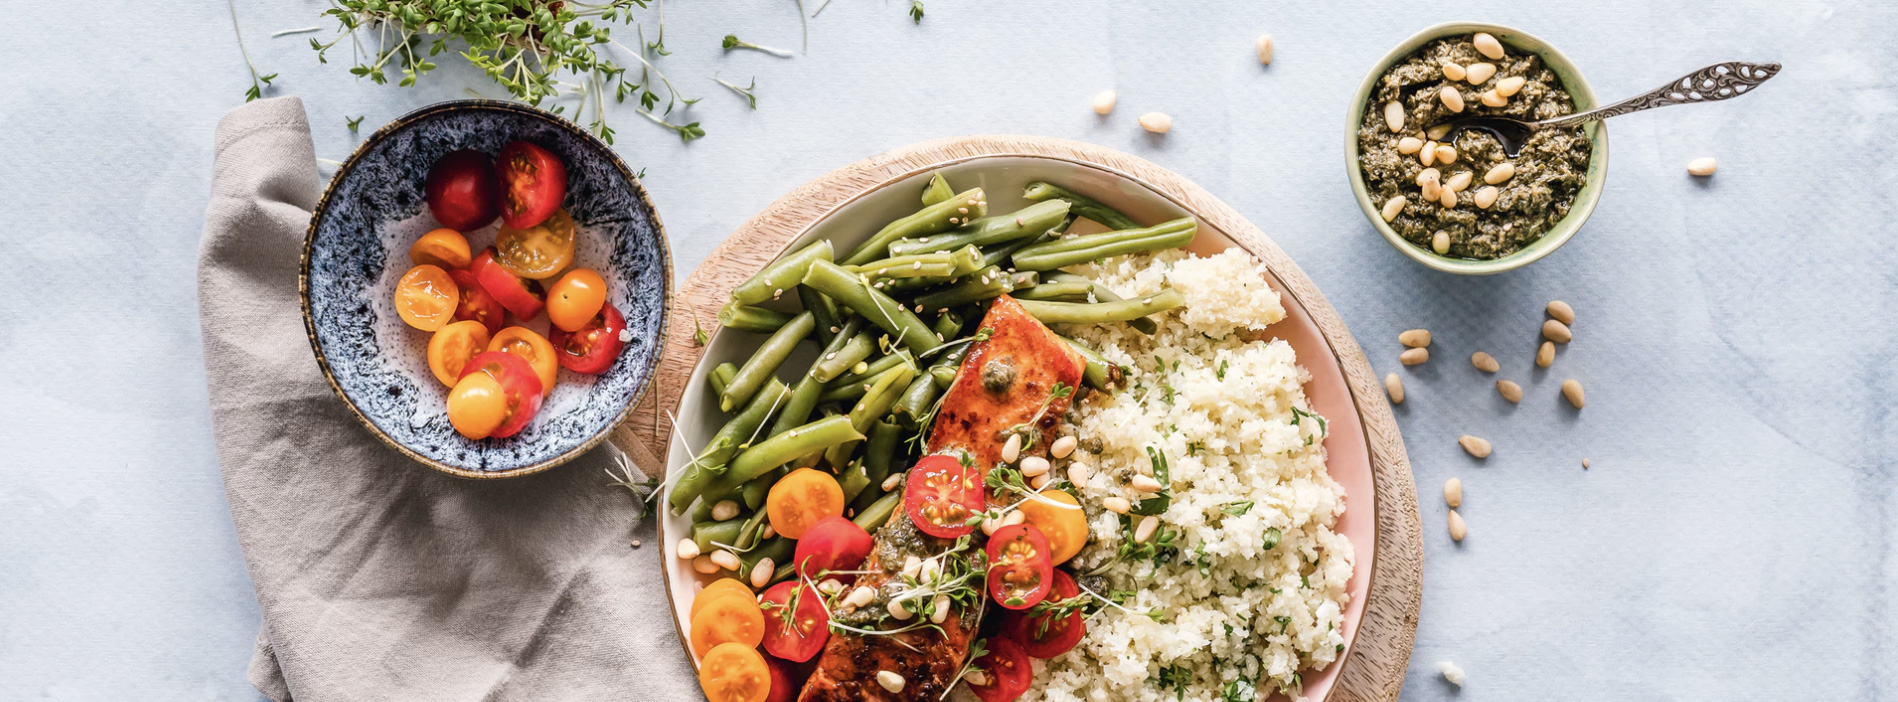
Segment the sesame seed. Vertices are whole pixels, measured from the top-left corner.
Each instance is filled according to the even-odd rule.
[[[1021,217],[1014,218],[1014,222],[1016,226],[1024,226],[1025,223]]]
[[[965,207],[961,208],[958,208],[958,213],[963,214],[968,214],[968,209]]]
[[[826,353],[825,359],[828,360],[834,359],[836,356],[836,352]]]
[[[923,266],[923,262],[919,260],[914,262],[912,266],[912,270],[920,270]]]
[[[978,200],[974,199],[969,199],[966,203],[970,205],[974,205],[978,204]]]
[[[832,333],[838,333],[841,329],[837,326],[832,325],[828,330]]]

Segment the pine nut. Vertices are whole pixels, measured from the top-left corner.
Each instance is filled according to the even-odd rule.
[[[906,576],[911,578],[915,578],[919,577],[922,566],[922,560],[918,557],[913,555],[906,558],[901,572]]]
[[[1439,199],[1440,204],[1446,209],[1454,209],[1458,203],[1458,197],[1455,190],[1446,187],[1441,189]]]
[[[1563,395],[1574,408],[1581,409],[1584,405],[1584,393],[1582,385],[1576,379],[1567,379],[1562,383],[1561,390]]]
[[[1393,220],[1397,215],[1401,213],[1407,203],[1406,196],[1399,195],[1391,198],[1385,202],[1382,208],[1381,215],[1384,221],[1389,222]]]
[[[1397,146],[1397,150],[1401,154],[1407,155],[1417,153],[1423,146],[1423,141],[1415,137],[1406,136],[1400,139]]]
[[[1475,192],[1472,199],[1474,204],[1480,209],[1486,209],[1493,205],[1497,200],[1500,194],[1500,190],[1494,186],[1488,186],[1486,185]]]
[[[1563,323],[1555,319],[1545,320],[1542,329],[1542,335],[1549,341],[1566,344],[1572,340],[1572,331]]]
[[[985,518],[980,522],[980,528],[985,535],[991,536],[1002,526],[1001,519],[995,518]]]
[[[1113,111],[1117,103],[1117,93],[1113,90],[1104,90],[1096,95],[1093,99],[1092,103],[1092,107],[1095,112],[1100,115],[1107,115]]]
[[[876,592],[873,588],[866,586],[859,586],[851,591],[849,595],[845,598],[842,604],[848,607],[859,608],[869,605],[874,601]]]
[[[1450,249],[1450,239],[1448,233],[1443,231],[1438,231],[1433,235],[1432,246],[1433,251],[1440,255],[1447,255]]]
[[[1435,152],[1436,159],[1440,164],[1447,165],[1455,162],[1458,154],[1455,148],[1449,144],[1439,144],[1436,148]]]
[[[979,669],[973,669],[963,676],[963,679],[971,685],[978,687],[988,687],[990,679],[986,672]]]
[[[1411,348],[1400,354],[1400,361],[1403,365],[1410,366],[1418,365],[1427,361],[1429,356],[1429,352],[1427,348]]]
[[[769,585],[775,571],[776,563],[772,558],[762,557],[751,568],[750,581],[754,588],[762,589]]]
[[[1384,116],[1387,127],[1392,132],[1402,132],[1405,120],[1405,113],[1402,104],[1396,101],[1390,101],[1384,107]]]
[[[1464,101],[1459,91],[1453,86],[1446,85],[1438,91],[1438,96],[1443,105],[1453,113],[1461,113],[1464,109]]]
[[[1463,494],[1461,480],[1454,477],[1447,480],[1443,487],[1443,494],[1446,505],[1452,508],[1460,508]]]
[[[1159,524],[1157,516],[1149,515],[1140,520],[1134,535],[1134,541],[1137,543],[1144,543],[1149,540],[1157,529]]]
[[[695,541],[689,538],[680,539],[676,547],[676,557],[682,560],[691,560],[700,555],[701,551],[699,547]]]
[[[1523,391],[1519,384],[1509,380],[1499,380],[1496,385],[1499,393],[1504,399],[1512,403],[1519,403],[1523,396]]]
[[[1073,462],[1067,468],[1068,480],[1077,487],[1085,485],[1091,476],[1091,469],[1085,463]]]
[[[933,558],[923,559],[919,568],[917,578],[922,582],[933,582],[941,572],[941,565],[939,561]],[[1010,514],[1020,514],[1019,510]],[[1004,519],[1004,525],[1008,523],[1008,519]]]
[[[1455,191],[1461,192],[1466,189],[1472,183],[1474,176],[1472,172],[1468,171],[1460,171],[1452,175],[1445,181],[1445,186]]]
[[[1434,180],[1425,182],[1421,186],[1421,194],[1425,202],[1433,202],[1440,199],[1442,191],[1440,184]]]
[[[1460,542],[1467,536],[1467,526],[1462,517],[1454,509],[1448,512],[1448,530],[1453,541]]]
[[[1512,97],[1519,92],[1526,83],[1526,79],[1521,76],[1510,76],[1499,80],[1495,88],[1498,95],[1505,98]]]
[[[1573,325],[1575,318],[1575,313],[1572,307],[1566,302],[1559,300],[1554,300],[1547,304],[1547,312],[1549,316],[1566,325]]]
[[[1404,400],[1405,394],[1404,387],[1401,378],[1395,373],[1388,373],[1384,380],[1384,384],[1390,399],[1393,404],[1402,404]]]
[[[1591,464],[1590,459],[1585,458],[1581,462],[1582,466],[1585,470],[1590,468]]]
[[[710,557],[711,561],[722,569],[736,571],[742,567],[742,563],[738,557],[733,552],[722,550],[711,553]]]
[[[941,624],[946,620],[950,612],[950,600],[948,596],[944,594],[939,594],[932,600],[931,608],[930,622],[937,624]]]
[[[1428,167],[1435,163],[1438,143],[1434,141],[1427,141],[1417,155],[1420,162],[1423,166]]]
[[[1038,456],[1029,456],[1021,459],[1020,464],[1020,468],[1021,472],[1024,477],[1033,477],[1042,475],[1048,472],[1051,466],[1047,460]]]
[[[840,581],[834,578],[827,578],[817,583],[817,590],[826,595],[834,595],[842,591],[844,586]]]
[[[1491,454],[1493,448],[1490,442],[1481,438],[1469,435],[1463,435],[1458,440],[1459,445],[1472,456],[1479,459],[1486,458]]]
[[[1112,512],[1125,515],[1131,508],[1131,504],[1127,499],[1119,497],[1108,497],[1101,501],[1102,507]]]
[[[1023,444],[1022,435],[1018,434],[1011,434],[1003,446],[1000,456],[1004,463],[1015,463],[1020,457],[1020,452]]]
[[[1465,79],[1467,72],[1464,66],[1453,62],[1446,62],[1441,67],[1442,73],[1447,80],[1454,81],[1460,81]]]
[[[1140,116],[1138,120],[1139,125],[1148,132],[1159,134],[1164,134],[1170,132],[1173,120],[1168,114],[1157,112],[1150,112]]]
[[[1704,177],[1713,175],[1717,169],[1717,161],[1712,157],[1701,157],[1688,162],[1687,169],[1691,175]]]
[[[1479,351],[1473,354],[1471,358],[1472,365],[1479,370],[1489,373],[1497,373],[1500,367],[1498,361],[1491,355],[1485,352]]]
[[[1487,81],[1496,74],[1497,68],[1493,63],[1479,62],[1470,65],[1467,69],[1467,82],[1472,85],[1479,85]]]
[[[1448,135],[1453,125],[1445,123],[1433,126],[1426,131],[1426,138],[1432,140],[1440,140]]]
[[[1513,163],[1505,161],[1494,166],[1485,173],[1483,178],[1485,183],[1492,185],[1500,184],[1512,178],[1515,173],[1515,169]]]
[[[1417,185],[1422,186],[1430,182],[1441,182],[1441,175],[1439,170],[1435,168],[1424,168],[1418,175],[1415,181]]]
[[[885,670],[880,670],[876,676],[878,684],[891,693],[900,693],[904,689],[905,683],[905,679],[900,675],[891,671]]]
[[[1504,50],[1500,42],[1493,35],[1486,33],[1476,33],[1473,38],[1473,45],[1479,53],[1493,60],[1501,60],[1504,55]]]
[[[777,533],[774,527],[767,523],[761,533],[762,538],[767,540],[775,537]]]
[[[737,502],[733,500],[721,500],[714,505],[711,511],[712,518],[716,521],[726,521],[735,518],[738,514],[740,508]]]
[[[908,609],[903,606],[903,600],[892,598],[888,603],[886,609],[892,617],[898,620],[907,620],[914,615]]]
[[[1551,366],[1554,359],[1554,342],[1545,340],[1539,348],[1535,358],[1535,362],[1538,367],[1547,368]]]
[[[1261,34],[1255,42],[1255,47],[1258,59],[1262,65],[1269,65],[1273,59],[1274,49],[1274,43],[1270,34]]]
[[[1144,475],[1136,475],[1132,477],[1130,484],[1133,488],[1139,491],[1149,493],[1156,493],[1161,491],[1163,487],[1155,478]]]
[[[891,475],[884,480],[881,487],[884,492],[890,492],[902,485],[906,476],[906,472],[899,472]]]
[[[1431,333],[1426,329],[1411,329],[1400,333],[1398,337],[1399,342],[1404,346],[1412,348],[1419,348],[1429,346],[1432,339]]]
[[[1029,479],[1029,486],[1033,489],[1038,491],[1043,489],[1053,482],[1055,476],[1047,473],[1034,476]]]
[[[718,572],[721,568],[708,556],[702,555],[692,559],[692,567],[695,572],[702,574],[710,574]]]
[[[1055,440],[1050,447],[1050,454],[1056,458],[1065,458],[1072,454],[1078,445],[1078,439],[1072,435],[1061,437]]]
[[[1493,89],[1481,92],[1478,96],[1480,102],[1484,105],[1490,107],[1505,107],[1508,103],[1508,99],[1503,97],[1495,90]]]

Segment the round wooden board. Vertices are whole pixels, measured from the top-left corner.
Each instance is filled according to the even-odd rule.
[[[1082,142],[1032,136],[988,135],[921,142],[869,157],[811,180],[777,200],[736,230],[693,272],[674,298],[674,323],[667,325],[666,347],[652,385],[631,417],[609,438],[651,477],[663,474],[671,424],[668,414],[675,408],[704,349],[694,342],[693,312],[709,331],[730,290],[775,258],[830,211],[863,191],[953,162],[984,156],[1025,156],[1063,159],[1119,173],[1171,198],[1229,236],[1271,270],[1317,323],[1341,366],[1368,439],[1375,491],[1376,545],[1367,600],[1361,622],[1328,701],[1395,700],[1399,695],[1415,636],[1421,599],[1423,555],[1415,488],[1404,445],[1379,380],[1349,330],[1309,278],[1274,242],[1230,207],[1189,180],[1138,157]]]

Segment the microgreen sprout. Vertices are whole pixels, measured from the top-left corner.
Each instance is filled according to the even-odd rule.
[[[923,0],[912,0],[908,13],[915,24],[920,24],[925,14]]]
[[[757,99],[754,92],[755,88],[755,76],[751,81],[749,85],[742,87],[730,82],[725,81],[715,75],[712,80],[746,99],[750,108],[755,110]]]
[[[728,51],[739,49],[756,51],[783,58],[792,58],[795,54],[789,51],[752,43],[741,40],[735,35],[728,34],[724,38],[721,45],[723,49]]]
[[[347,127],[352,134],[359,132],[359,127],[366,117],[366,115],[350,118],[346,117]]]
[[[258,70],[248,55],[248,51],[243,42],[235,8],[234,0],[227,0],[234,32],[242,56],[252,79],[252,86],[244,93],[246,102],[253,101],[262,97],[263,88],[270,85],[278,74],[259,75]]]

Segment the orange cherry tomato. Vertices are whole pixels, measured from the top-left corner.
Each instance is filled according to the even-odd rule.
[[[728,642],[740,643],[748,649],[757,647],[762,641],[765,623],[763,612],[757,603],[749,598],[725,596],[709,602],[695,615],[690,618],[690,638],[693,651],[702,657],[715,647]]]
[[[538,376],[525,361],[516,356],[501,352],[485,351],[470,359],[464,368],[462,379],[457,383],[457,387],[471,375],[488,374],[501,386],[506,404],[505,420],[487,435],[501,439],[517,434],[531,421],[538,411],[543,397]],[[449,410],[451,423],[454,422],[455,407],[452,392]]]
[[[1077,500],[1067,492],[1056,490],[1045,490],[1040,497],[1074,507],[1070,509],[1049,504],[1039,499],[1028,499],[1021,502],[1019,509],[1024,516],[1026,523],[1036,526],[1048,540],[1054,565],[1059,565],[1076,556],[1085,544],[1088,536],[1088,526],[1086,517]]]
[[[415,265],[433,265],[449,270],[465,268],[469,265],[472,255],[469,243],[461,233],[453,229],[439,228],[422,235],[411,247],[408,254]]]
[[[508,270],[522,277],[537,280],[551,278],[567,268],[574,260],[576,244],[576,225],[565,209],[559,209],[544,221],[530,227],[518,229],[504,226],[497,235],[495,260]]]
[[[604,306],[606,298],[606,285],[601,276],[591,269],[577,268],[568,272],[551,285],[547,292],[546,311],[550,321],[555,327],[568,332],[578,331],[588,325]]]
[[[466,320],[447,324],[435,332],[428,345],[426,356],[432,374],[445,385],[452,388],[457,384],[468,361],[481,352],[488,349],[490,335],[485,325],[478,321]]]
[[[554,347],[548,340],[532,330],[517,325],[502,329],[487,343],[485,350],[509,353],[527,362],[541,381],[543,396],[550,395],[556,381],[559,364]]]
[[[754,596],[750,588],[740,581],[733,578],[720,578],[699,591],[696,595],[690,608],[688,619],[696,616],[706,604],[718,598],[737,595],[749,600],[754,600]]]
[[[510,412],[507,393],[496,379],[486,373],[474,373],[460,379],[450,392],[447,401],[447,413],[451,423],[457,431],[467,438],[477,440],[486,438],[507,421]]]
[[[792,539],[801,538],[806,530],[827,516],[842,516],[845,507],[842,489],[832,475],[810,468],[804,468],[791,472],[772,486],[766,498],[767,515],[772,528],[782,536]]]
[[[398,315],[411,326],[424,331],[436,331],[452,320],[459,301],[459,289],[445,270],[435,265],[418,265],[406,272],[397,283],[393,301]]]
[[[709,702],[765,702],[770,694],[772,678],[769,665],[753,647],[734,643],[725,643],[714,648],[704,656],[699,673],[701,687]]]

